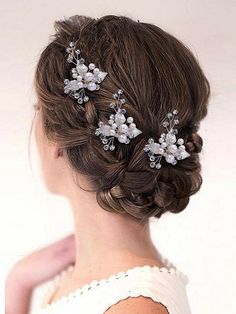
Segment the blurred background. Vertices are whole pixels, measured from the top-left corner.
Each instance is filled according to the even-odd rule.
[[[76,14],[98,17],[109,14],[126,15],[134,19],[155,24],[174,35],[188,46],[196,56],[211,85],[211,97],[208,114],[202,123],[199,132],[204,141],[203,150],[201,154],[203,184],[200,191],[190,199],[189,205],[183,212],[176,215],[167,213],[158,220],[151,220],[151,229],[154,242],[161,253],[174,263],[177,267],[188,275],[190,281],[187,287],[187,291],[193,314],[202,313],[211,314],[236,313],[234,298],[236,289],[235,253],[236,233],[235,229],[236,217],[235,197],[236,193],[236,168],[235,164],[236,112],[236,2],[232,0],[186,0],[162,1],[158,0],[140,1],[121,1],[117,2],[112,0],[68,1],[55,0],[45,1],[8,0],[0,3],[0,20],[1,56],[0,60],[1,78],[0,126],[1,146],[0,162],[1,172],[1,219],[2,263],[0,263],[0,273],[5,275],[17,260],[37,249],[69,234],[73,229],[72,217],[69,205],[65,199],[48,193],[42,182],[33,133],[31,140],[30,156],[28,156],[29,133],[34,112],[33,105],[35,98],[33,87],[33,74],[40,53],[49,41],[49,37],[53,32],[53,21]],[[35,292],[33,306],[37,306],[46,287],[41,285]]]

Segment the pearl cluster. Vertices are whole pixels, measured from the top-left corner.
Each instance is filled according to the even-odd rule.
[[[162,133],[159,139],[159,143],[154,142],[154,138],[149,138],[148,142],[145,146],[144,151],[148,153],[149,158],[151,162],[149,167],[160,169],[162,164],[160,162],[163,155],[166,161],[173,165],[177,164],[177,160],[185,159],[191,155],[185,150],[184,141],[181,137],[177,140],[175,135],[178,133],[177,129],[173,127],[180,122],[175,117],[178,113],[177,108],[171,113],[167,113],[167,117],[170,121],[164,121],[162,125],[167,129],[167,133]]]
[[[124,97],[120,98],[123,93],[123,90],[119,89],[117,93],[113,94],[113,99],[118,100],[118,105],[114,102],[110,103],[110,107],[115,110],[116,114],[111,114],[109,118],[109,124],[105,124],[100,120],[98,124],[99,128],[96,128],[95,135],[99,136],[102,141],[104,150],[109,150],[109,148],[112,152],[115,148],[114,141],[115,136],[120,143],[128,144],[131,138],[133,138],[142,133],[139,129],[136,128],[133,117],[125,117],[126,110],[120,106],[125,103]],[[106,138],[110,136],[110,138]]]
[[[79,104],[89,101],[89,97],[85,93],[85,88],[91,91],[94,91],[100,89],[99,83],[103,81],[108,73],[102,71],[96,67],[94,63],[91,63],[87,66],[84,59],[79,57],[80,55],[80,50],[78,49],[75,50],[75,43],[70,41],[69,47],[66,48],[66,52],[70,54],[67,59],[67,62],[75,64],[75,67],[71,69],[72,75],[72,80],[66,79],[64,81],[65,86],[64,87],[64,92],[69,95],[76,99]],[[76,53],[76,58],[75,56]]]

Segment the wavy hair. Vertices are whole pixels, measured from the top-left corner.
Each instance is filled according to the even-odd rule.
[[[189,204],[190,196],[198,192],[202,184],[201,167],[199,157],[203,144],[201,136],[197,133],[200,121],[207,115],[207,108],[210,92],[210,85],[193,53],[177,38],[152,23],[137,22],[126,16],[107,15],[97,19],[81,15],[75,15],[65,19],[54,22],[55,32],[50,43],[41,52],[35,71],[34,84],[39,106],[42,111],[43,127],[45,134],[50,141],[57,143],[66,154],[67,159],[75,174],[80,173],[88,178],[93,192],[96,192],[97,203],[105,210],[131,216],[141,222],[146,222],[149,217],[160,218],[164,212],[180,213]],[[71,64],[66,61],[66,49],[71,41],[75,41],[87,63],[94,63],[100,69],[109,73],[96,92],[86,91],[90,101],[80,105],[72,98],[64,93],[64,79],[70,77]],[[184,139],[186,150],[192,155],[173,166],[162,159],[162,166],[159,170],[150,168],[148,156],[143,149],[149,137],[158,139],[163,130],[161,122],[174,107],[178,110],[178,136]],[[123,106],[126,110],[128,115],[133,117],[137,127],[143,132],[127,145],[119,143],[114,151],[105,151],[99,137],[94,134],[100,120],[107,123],[112,110],[110,106],[112,94],[119,89],[123,89],[126,102]]]

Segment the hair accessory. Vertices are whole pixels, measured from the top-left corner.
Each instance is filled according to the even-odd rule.
[[[114,109],[117,114],[111,114],[109,118],[109,124],[105,124],[100,120],[98,124],[99,128],[96,128],[95,135],[99,136],[102,141],[104,150],[108,150],[109,149],[113,151],[115,149],[114,140],[115,136],[120,143],[128,144],[131,138],[133,138],[142,133],[139,129],[136,128],[133,117],[125,117],[126,110],[120,107],[126,102],[123,96],[121,99],[121,95],[123,94],[123,90],[119,89],[117,93],[113,94],[113,99],[118,100],[118,105],[114,102],[110,103],[110,107]],[[110,135],[111,137],[107,139]]]
[[[75,49],[75,43],[71,41],[66,50],[69,54],[67,61],[70,63],[74,63],[76,67],[72,68],[72,80],[66,79],[64,81],[64,92],[77,100],[80,104],[89,100],[89,98],[85,93],[85,88],[91,91],[101,89],[99,84],[103,81],[108,73],[102,71],[92,63],[87,66],[84,59],[79,57],[80,53],[79,49]],[[113,151],[115,149],[114,138],[116,137],[120,143],[129,144],[131,139],[142,133],[143,132],[136,127],[133,117],[125,117],[126,110],[120,107],[127,101],[121,95],[123,94],[123,90],[119,89],[118,92],[113,94],[112,96],[115,101],[110,103],[110,107],[114,109],[116,113],[109,116],[108,125],[99,120],[98,127],[95,132],[95,135],[100,136],[104,150],[109,150]],[[177,129],[173,127],[180,122],[175,116],[179,113],[175,108],[172,113],[170,111],[167,115],[168,121],[164,121],[162,125],[166,128],[167,132],[162,133],[159,139],[159,143],[154,142],[154,138],[149,138],[148,141],[143,150],[148,153],[149,158],[151,162],[149,167],[160,169],[162,165],[160,163],[163,156],[168,163],[175,165],[178,160],[185,159],[191,155],[185,150],[184,141],[182,138],[176,139]],[[73,61],[74,58],[76,62]]]
[[[69,47],[67,47],[65,51],[69,53],[67,60],[70,63],[74,63],[76,67],[72,68],[72,80],[66,79],[64,81],[65,86],[64,87],[64,92],[77,100],[78,103],[81,104],[88,101],[89,97],[85,93],[85,88],[91,91],[100,89],[100,84],[104,79],[108,73],[102,71],[96,67],[94,63],[91,63],[87,66],[84,59],[80,57],[80,50],[78,49],[75,50],[75,43],[70,41]],[[73,61],[74,58],[76,62]]]
[[[162,125],[167,129],[168,133],[162,133],[159,139],[159,143],[155,143],[153,138],[149,138],[148,142],[145,146],[144,151],[147,152],[150,160],[151,161],[150,166],[152,168],[156,167],[158,170],[162,167],[160,162],[163,155],[166,161],[173,165],[177,164],[177,160],[185,159],[191,155],[185,150],[184,141],[181,137],[177,140],[175,135],[178,133],[177,129],[174,129],[175,124],[179,124],[179,120],[174,118],[178,113],[177,109],[174,109],[172,113],[167,113],[167,117],[170,121],[164,121]],[[178,148],[176,144],[180,145]],[[170,127],[168,130],[168,126]]]

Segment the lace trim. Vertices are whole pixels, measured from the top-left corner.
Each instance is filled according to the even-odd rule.
[[[83,286],[56,300],[52,302],[42,306],[43,309],[47,309],[56,307],[61,305],[75,297],[89,291],[92,288],[103,284],[106,282],[110,282],[114,280],[119,278],[126,277],[131,273],[138,271],[145,271],[143,272],[150,271],[164,273],[168,273],[175,276],[181,280],[185,284],[189,283],[188,276],[176,268],[167,258],[163,259],[166,263],[167,267],[159,267],[155,265],[153,266],[149,265],[139,266],[132,267],[125,271],[122,271],[116,274],[112,274],[112,275],[106,278],[99,280],[94,280],[88,284],[83,285]],[[54,289],[58,284],[62,276],[68,271],[71,271],[73,268],[73,266],[69,266],[67,270],[65,270],[60,274],[56,278],[54,282]],[[170,268],[168,269],[168,265]]]
[[[151,298],[154,301],[162,305],[166,310],[168,314],[172,314],[172,312],[169,307],[169,304],[163,300],[161,300],[155,296],[149,294],[147,295],[143,292],[139,292],[135,294],[130,293],[128,296],[126,296],[121,298],[116,302],[108,306],[105,310],[106,311],[112,307],[114,305],[118,303],[123,300],[125,300],[131,297],[133,298],[143,296],[147,298]]]

